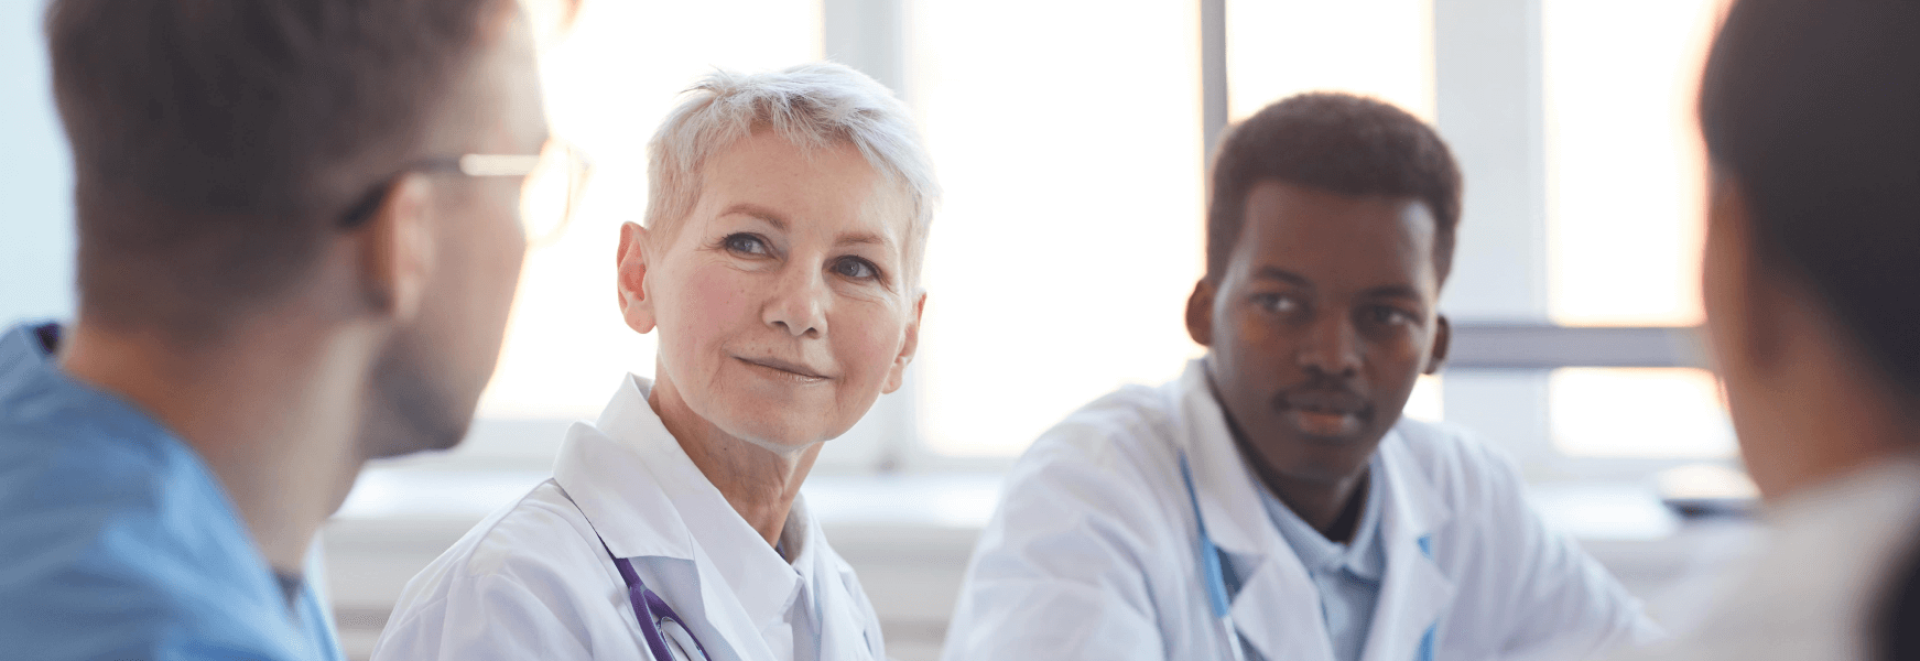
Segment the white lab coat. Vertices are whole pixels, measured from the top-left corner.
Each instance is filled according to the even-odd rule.
[[[572,426],[556,461],[554,477],[479,524],[407,585],[372,656],[377,661],[553,659],[641,660],[649,657],[625,584],[608,552],[629,559],[641,579],[676,611],[714,660],[766,661],[795,659],[794,640],[812,641],[810,621],[818,621],[819,660],[883,660],[880,624],[853,571],[831,548],[801,499],[796,499],[786,527],[805,535],[782,534],[789,547],[800,544],[794,564],[788,564],[732,509],[671,436],[646,401],[649,380],[629,376],[597,422]]]
[[[1315,584],[1263,510],[1251,471],[1229,437],[1223,414],[1207,384],[1203,364],[1196,359],[1180,379],[1158,388],[1130,387],[1093,402],[1042,436],[1014,467],[1000,507],[978,543],[946,641],[945,661],[1033,659],[1176,660],[1229,659],[1228,638],[1209,609],[1199,556],[1194,512],[1178,467],[1178,450],[1186,450],[1206,525],[1242,586],[1231,597],[1230,612],[1252,660],[1335,661]],[[1548,529],[1525,501],[1524,484],[1511,462],[1452,428],[1403,419],[1380,444],[1381,534],[1388,562],[1363,658],[1370,661],[1572,658],[1655,634],[1638,602],[1568,537]]]
[[[1681,632],[1670,642],[1651,649],[1622,654],[1616,658],[1673,661],[1867,661],[1880,658],[1876,620],[1890,595],[1885,593],[1903,579],[1920,538],[1920,458],[1906,456],[1795,494],[1765,511],[1765,530],[1758,547],[1718,575],[1719,591],[1696,628]]]

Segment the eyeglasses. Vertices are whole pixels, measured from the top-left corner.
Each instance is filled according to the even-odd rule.
[[[369,220],[385,200],[394,182],[404,172],[425,172],[457,174],[469,177],[523,177],[518,216],[530,246],[544,245],[558,238],[570,222],[591,171],[591,163],[570,145],[557,139],[548,139],[538,155],[492,154],[467,154],[460,156],[423,159],[404,168],[376,185],[341,216],[341,227],[354,227]]]

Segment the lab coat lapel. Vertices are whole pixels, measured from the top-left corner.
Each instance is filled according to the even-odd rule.
[[[1230,613],[1241,637],[1265,659],[1295,661],[1331,661],[1334,657],[1315,587],[1302,562],[1295,556],[1265,513],[1250,470],[1232,440],[1222,411],[1209,386],[1202,358],[1191,362],[1181,380],[1182,398],[1178,428],[1185,434],[1180,440],[1192,469],[1197,498],[1208,530],[1216,545],[1228,554],[1242,581],[1239,590],[1231,595]]]
[[[851,568],[836,560],[837,556],[830,552],[818,524],[809,516],[811,559],[811,575],[814,579],[819,629],[820,659],[840,661],[871,661],[876,659],[877,635],[877,622],[872,622],[861,612],[853,597],[860,588]],[[869,625],[875,629],[869,632]]]
[[[1423,475],[1398,431],[1391,432],[1381,443],[1379,454],[1383,483],[1382,542],[1386,544],[1387,565],[1371,629],[1363,654],[1364,661],[1431,661],[1439,622],[1453,598],[1455,586],[1432,557],[1432,535],[1452,517],[1441,495]]]
[[[614,556],[630,559],[651,587],[679,612],[715,660],[775,658],[761,634],[771,603],[781,598],[767,592],[791,583],[791,577],[764,570],[764,563],[751,563],[741,553],[774,553],[754,533],[721,528],[726,525],[746,526],[744,522],[722,518],[735,514],[678,445],[646,401],[649,381],[629,375],[594,425],[575,424],[555,461],[554,480],[578,507]],[[731,532],[746,541],[721,548],[704,548],[700,538],[720,539]],[[684,508],[705,506],[706,510],[691,512],[701,520],[689,521],[682,513]],[[609,561],[608,569],[615,584],[623,584]]]

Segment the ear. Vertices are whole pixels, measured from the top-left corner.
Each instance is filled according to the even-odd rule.
[[[425,177],[410,173],[397,177],[390,185],[380,205],[355,238],[362,256],[361,280],[364,297],[375,310],[395,320],[410,320],[416,315],[423,299],[427,281],[434,268],[437,255],[430,212],[431,204],[429,185]]]
[[[1425,374],[1431,375],[1439,372],[1444,366],[1450,350],[1451,331],[1450,322],[1444,314],[1436,314],[1436,332],[1427,362],[1422,371]]]
[[[1186,310],[1186,325],[1190,336],[1197,344],[1210,347],[1212,343],[1212,309],[1217,290],[1215,285],[1209,278],[1202,278],[1196,284],[1188,300]]]
[[[882,390],[882,394],[890,394],[901,388],[904,382],[904,371],[911,362],[917,350],[918,334],[927,294],[922,292],[913,305],[912,315],[906,327],[901,350],[890,369],[887,379]]]
[[[650,332],[655,328],[657,320],[646,290],[646,278],[649,273],[652,236],[648,229],[632,222],[622,224],[617,254],[617,284],[619,303],[623,317],[629,327],[642,334]]]

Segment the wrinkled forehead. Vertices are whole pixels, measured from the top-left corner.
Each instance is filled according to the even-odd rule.
[[[796,143],[770,131],[756,132],[733,141],[698,164],[690,180],[691,210],[676,220],[662,219],[660,230],[675,234],[688,223],[707,223],[747,207],[760,215],[776,215],[789,232],[861,232],[883,237],[911,262],[918,258],[925,236],[916,217],[917,205],[904,179],[878,167],[850,142],[841,141],[825,144]]]

